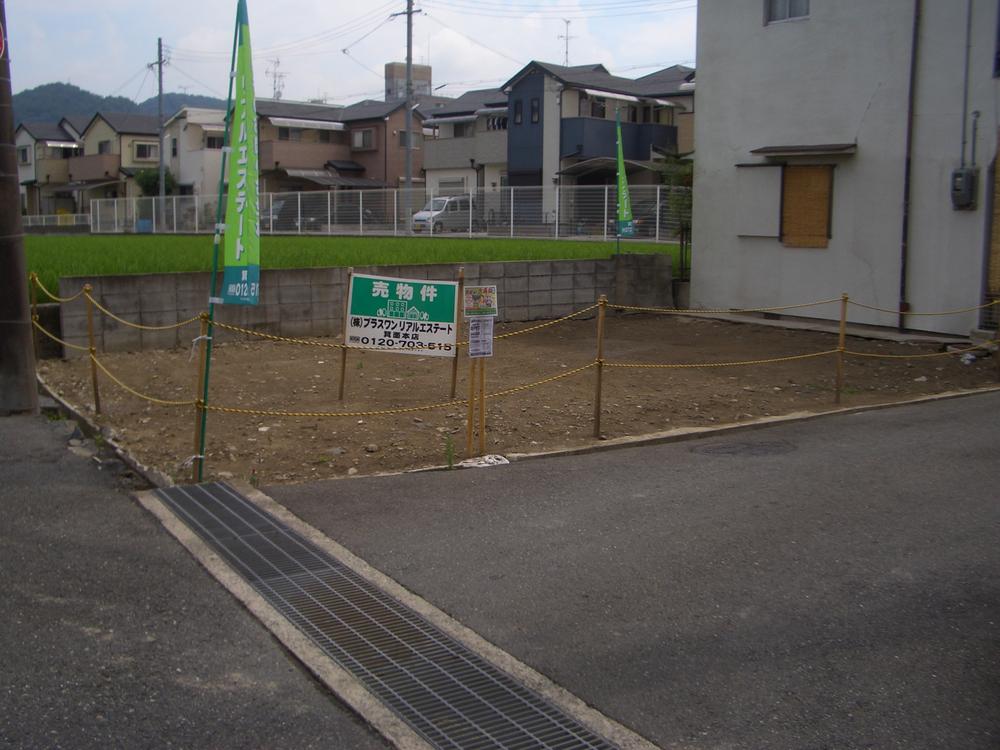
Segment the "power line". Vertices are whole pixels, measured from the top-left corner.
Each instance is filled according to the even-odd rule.
[[[520,66],[524,65],[524,61],[516,59],[477,40],[447,24],[437,18],[425,12],[424,16],[445,28],[463,37],[469,41],[499,56]]]
[[[493,6],[483,3],[465,4],[452,0],[425,0],[425,4],[430,8],[462,14],[464,16],[474,16],[490,18],[507,18],[516,19],[528,16],[540,18],[565,18],[584,20],[588,19],[613,18],[640,15],[649,16],[696,8],[698,3],[694,0],[688,0],[687,4],[681,5],[642,2],[597,8],[598,13],[575,12],[567,7],[513,6],[506,4]]]
[[[179,68],[174,61],[171,66],[172,69],[205,89],[220,98],[225,99],[227,94],[221,92],[213,87],[208,85]]]
[[[369,11],[346,23],[311,35],[255,50],[254,57],[272,57],[278,53],[300,53],[303,48],[314,47],[344,36],[355,34],[374,23],[381,24],[387,10],[395,6],[397,2],[393,0]],[[225,51],[195,50],[176,47],[168,47],[172,52],[187,58],[199,58],[216,59],[229,57],[230,53]]]

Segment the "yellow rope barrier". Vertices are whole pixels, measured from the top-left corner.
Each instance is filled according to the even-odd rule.
[[[75,294],[69,297],[60,297],[52,293],[44,286],[35,272],[30,273],[30,280],[46,295],[52,300],[56,302],[63,303],[74,301],[85,293],[85,289],[83,288]]]
[[[276,410],[262,410],[212,405],[204,407],[209,411],[260,416],[319,418],[336,417],[357,417],[380,416],[418,412],[468,404],[468,399],[463,399],[426,405],[379,410],[343,412],[300,412]],[[591,362],[584,366],[531,383],[513,387],[487,395],[487,398],[497,398],[536,387],[568,377],[595,366],[597,362]]]
[[[845,349],[844,353],[853,356],[867,358],[910,359],[930,358],[946,356],[957,355],[978,350],[987,349],[987,345],[1000,343],[1000,340],[994,340],[971,346],[967,348],[949,351],[907,355],[858,352]]]
[[[214,321],[213,326],[217,328],[240,333],[265,339],[278,342],[338,349],[350,348],[341,343],[321,342],[313,340],[279,336]]]
[[[32,325],[49,338],[67,348],[82,351],[89,352],[89,347],[69,343],[59,338],[40,325],[37,316],[32,318]]]
[[[258,416],[318,418],[337,417],[357,417],[380,416],[425,411],[465,404],[466,400],[457,400],[435,404],[382,410],[345,412],[299,412],[275,410],[260,410],[214,405],[206,405],[205,408],[210,411]]]
[[[192,323],[200,320],[200,315],[185,320],[177,323],[158,326],[150,326],[134,323],[126,320],[116,315],[96,301],[90,293],[86,291],[85,295],[90,302],[101,312],[116,321],[128,327],[141,330],[156,331],[169,330],[183,327]]]
[[[143,400],[156,404],[166,406],[191,406],[196,404],[196,400],[176,401],[161,399],[142,394],[124,383],[109,371],[100,361],[95,355],[91,354],[90,358],[103,373],[116,384],[131,394]]]
[[[557,319],[532,326],[516,331],[494,336],[494,340],[507,338],[532,332],[567,321],[571,319],[596,309],[600,305],[594,304]],[[462,345],[467,345],[465,341]]]
[[[486,399],[497,398],[536,387],[568,377],[596,366],[598,362],[594,361],[585,365],[533,383],[518,386],[488,394],[487,393]]]
[[[1000,304],[1000,300],[995,300],[991,302],[976,306],[952,310],[936,312],[906,312],[902,314],[910,316],[942,316],[976,311]],[[847,303],[865,309],[898,315],[901,311],[897,309],[888,309],[857,302],[849,299]]]
[[[712,363],[655,364],[627,363],[615,363],[604,361],[603,365],[607,367],[648,369],[685,369],[758,365],[815,358],[838,353],[837,349],[825,351],[770,359]]]
[[[842,301],[840,297],[806,303],[771,307],[719,309],[695,309],[673,308],[643,307],[618,304],[609,302],[607,307],[619,310],[665,314],[733,314],[757,312],[772,312],[818,306]]]
[[[319,342],[314,340],[280,336],[222,323],[215,321],[213,326],[226,330],[278,342],[338,349],[356,349],[368,351],[388,351],[378,347],[348,346],[342,343]],[[529,333],[561,323],[586,313],[596,308],[597,303],[557,319],[512,332],[495,336],[494,339],[502,339]],[[468,347],[468,341],[458,341],[457,347]],[[418,351],[428,347],[416,346],[407,351]]]

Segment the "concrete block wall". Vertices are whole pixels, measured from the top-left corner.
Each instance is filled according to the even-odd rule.
[[[618,255],[610,259],[518,262],[473,263],[464,265],[466,285],[497,285],[501,322],[544,320],[561,317],[595,303],[602,293],[611,301],[634,306],[673,307],[670,256],[658,255]],[[348,271],[344,268],[262,270],[260,303],[256,306],[216,305],[214,318],[219,322],[276,335],[292,337],[329,337],[342,333]],[[124,320],[150,327],[169,325],[195,317],[208,308],[210,273],[178,273],[97,277],[71,277],[60,279],[60,296],[71,296],[89,282],[96,301]],[[187,347],[199,333],[199,323],[166,330],[142,330],[128,327],[95,310],[95,345],[98,351],[133,351]],[[457,280],[458,264],[356,267],[355,272],[401,278]],[[61,338],[70,343],[88,346],[86,303],[80,299],[60,306]],[[221,342],[242,336],[216,328],[216,341]],[[63,356],[80,356],[84,353],[69,349]]]

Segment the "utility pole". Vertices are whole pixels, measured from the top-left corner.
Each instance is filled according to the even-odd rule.
[[[413,15],[422,11],[413,9],[413,0],[407,0],[407,10],[400,13],[390,14],[394,17],[405,13],[407,17],[406,36],[406,73],[404,126],[406,134],[405,147],[405,157],[404,198],[403,203],[407,234],[412,234],[411,215],[413,166],[412,161],[413,141],[412,132],[413,110],[412,50]]]
[[[407,0],[407,20],[406,79],[405,125],[406,135],[405,166],[405,194],[404,203],[407,234],[412,232],[411,212],[412,192],[412,105],[413,93],[412,70],[412,38],[413,12],[413,0]]]
[[[12,413],[37,413],[38,405],[31,321],[28,300],[23,234],[20,213],[20,188],[18,178],[12,107],[12,95],[6,27],[5,0],[0,0],[0,415]]]
[[[164,142],[165,138],[164,127],[163,104],[163,69],[164,61],[163,57],[162,38],[158,38],[157,49],[158,85],[158,123],[159,145],[159,195],[161,199],[165,196],[165,163]]]

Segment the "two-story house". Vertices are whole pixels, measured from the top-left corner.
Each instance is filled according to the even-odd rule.
[[[406,147],[408,137],[405,125],[405,98],[388,101],[366,100],[343,108],[340,118],[349,130],[351,159],[362,167],[362,175],[377,182],[379,187],[397,188],[404,187]],[[422,123],[425,117],[418,106],[412,113],[410,138],[412,139],[412,180],[415,186],[423,186],[424,144]]]
[[[507,136],[508,118],[506,93],[498,89],[481,89],[467,92],[453,101],[432,111],[431,116],[422,123],[426,129],[432,129],[433,136],[424,140],[424,166],[428,190],[436,195],[467,192],[473,189],[507,187]]]
[[[16,128],[15,139],[22,212],[29,214],[75,213],[77,209],[73,193],[68,187],[70,158],[81,151],[80,136],[69,120],[65,119],[58,124],[50,123],[22,123]]]
[[[167,166],[175,178],[177,195],[214,195],[218,192],[225,132],[225,110],[189,107],[184,106],[165,122],[165,147],[167,151]]]
[[[76,193],[79,209],[88,213],[91,200],[100,198],[137,197],[141,192],[133,177],[139,169],[157,169],[159,164],[159,129],[157,117],[137,114],[107,113],[97,112],[81,133],[82,153],[70,157],[68,165],[68,187]]]
[[[693,102],[693,89],[680,87],[694,75],[690,69],[667,70],[635,80],[611,75],[603,65],[595,64],[568,67],[532,61],[501,87],[508,93],[507,167],[509,185],[517,187],[533,187],[613,185],[616,173],[616,116],[621,119],[623,150],[631,183],[654,185],[661,180],[655,164],[665,156],[678,154],[678,136],[674,113],[682,107],[671,99],[681,97]],[[556,215],[556,191],[541,189],[533,210],[543,222]]]
[[[398,188],[404,184],[406,143],[405,100],[380,101],[368,100],[345,106],[266,99],[257,99],[257,111],[259,122],[261,188],[262,192],[290,192],[320,190]],[[439,97],[418,97],[412,120],[412,180],[417,185],[423,185],[423,109],[436,106],[443,100]]]
[[[845,292],[868,308],[849,306],[850,322],[964,334],[977,325],[995,325],[995,311],[967,309],[1000,297],[1000,217],[996,200],[1000,81],[997,1],[950,3],[877,0],[862,4],[796,0],[701,0],[698,5],[698,112],[696,134],[691,305],[712,308],[752,308],[827,299]],[[795,315],[836,320],[838,304],[799,309]],[[908,313],[968,310],[941,316]]]

